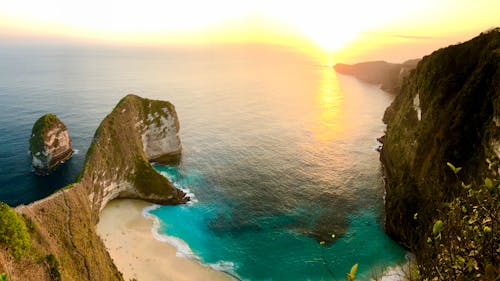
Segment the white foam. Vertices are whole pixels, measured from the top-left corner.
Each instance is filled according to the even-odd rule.
[[[204,266],[209,267],[217,271],[224,272],[230,275],[235,280],[240,280],[235,271],[236,267],[233,262],[225,261],[218,261],[217,263],[209,264],[203,264],[200,258],[194,254],[188,244],[181,239],[175,237],[160,233],[160,222],[157,216],[148,213],[151,211],[159,208],[161,205],[154,205],[143,208],[142,213],[145,218],[153,220],[153,227],[151,228],[151,232],[154,238],[159,241],[164,243],[168,243],[176,248],[176,256],[193,260]]]
[[[236,274],[235,271],[237,267],[236,266],[233,262],[227,261],[218,261],[218,262],[210,264],[208,264],[209,267],[217,271],[223,272],[227,273],[233,277],[239,279]]]
[[[73,152],[74,155],[78,155],[80,152],[80,150],[78,149],[74,149]]]
[[[199,260],[199,258],[195,255],[187,244],[182,240],[178,238],[164,234],[160,234],[160,222],[157,216],[148,213],[151,211],[159,208],[159,205],[153,205],[151,206],[145,207],[142,211],[143,216],[148,219],[153,220],[153,226],[151,230],[153,236],[156,240],[170,244],[176,248],[176,256],[189,258],[190,259]]]
[[[179,186],[176,184],[173,185],[177,187],[177,188],[183,191],[190,199],[191,200],[186,203],[189,206],[191,206],[196,203],[199,202],[194,193],[188,188],[183,187]]]
[[[383,275],[379,280],[380,281],[401,281],[410,280],[408,277],[414,258],[409,252],[406,256],[406,261],[404,264],[388,267],[384,270]]]
[[[185,193],[190,199],[191,200],[186,203],[189,206],[191,206],[196,203],[199,202],[194,193],[188,187],[182,186],[178,183],[169,178],[167,173],[162,171],[159,173],[171,181],[176,188],[179,189]]]

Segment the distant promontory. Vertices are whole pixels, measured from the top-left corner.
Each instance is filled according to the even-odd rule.
[[[397,93],[397,92],[401,86],[402,79],[408,75],[410,71],[416,67],[420,59],[413,59],[400,64],[393,63],[389,63],[385,61],[376,61],[364,62],[350,65],[339,63],[334,66],[335,71],[342,74],[351,75],[362,81],[373,84],[379,84],[382,90],[392,93]]]

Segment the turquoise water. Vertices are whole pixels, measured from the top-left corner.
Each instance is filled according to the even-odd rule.
[[[181,164],[175,167],[156,167],[181,188],[190,190],[194,194],[193,203],[184,206],[162,207],[150,212],[158,216],[160,223],[159,233],[181,238],[187,243],[194,259],[234,273],[244,280],[341,280],[354,263],[359,263],[361,280],[367,280],[371,271],[403,261],[405,252],[385,236],[382,229],[383,211],[383,185],[378,154],[374,149],[377,137],[383,134],[382,114],[393,98],[374,86],[361,83],[354,78],[339,75],[316,58],[284,48],[267,46],[206,46],[192,49],[109,47],[87,45],[35,46],[8,46],[0,45],[0,200],[15,205],[31,202],[44,197],[71,182],[81,169],[88,146],[99,123],[126,93],[135,93],[145,97],[172,101],[180,118],[183,153]],[[33,174],[28,153],[28,141],[33,122],[46,112],[55,112],[66,124],[78,153],[49,177],[39,177]],[[323,240],[328,242],[323,246],[318,243]],[[332,232],[337,238],[331,241]],[[190,252],[184,247],[181,252]]]
[[[330,246],[322,246],[316,241],[298,232],[293,223],[310,216],[310,212],[299,206],[294,210],[251,218],[252,225],[224,225],[239,223],[232,222],[234,210],[221,202],[206,202],[194,197],[194,202],[184,206],[164,206],[148,212],[161,219],[161,225],[157,232],[183,239],[191,248],[178,247],[179,254],[200,260],[218,270],[226,271],[244,280],[344,280],[345,274],[354,263],[359,263],[358,280],[369,280],[375,271],[379,273],[386,267],[400,262],[404,253],[400,247],[383,233],[376,210],[369,208],[360,209],[348,216],[348,227],[345,233]],[[181,171],[176,167],[157,167],[158,170],[173,180],[178,187],[191,187],[191,191],[204,188],[207,184],[198,171]]]

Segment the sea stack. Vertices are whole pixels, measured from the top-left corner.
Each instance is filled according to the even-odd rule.
[[[59,120],[55,114],[49,113],[39,118],[33,126],[30,141],[30,152],[32,160],[32,164],[35,169],[37,174],[43,175],[47,175],[57,166],[67,160],[73,155],[72,142],[67,128],[63,122]]]

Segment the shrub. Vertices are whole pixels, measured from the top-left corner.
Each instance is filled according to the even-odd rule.
[[[0,243],[5,245],[11,252],[14,257],[18,259],[27,254],[31,246],[30,236],[28,232],[25,224],[21,217],[12,209],[4,203],[0,202]]]
[[[61,275],[59,269],[59,263],[55,256],[52,254],[48,254],[50,255],[45,256],[45,262],[48,268],[48,271],[52,281],[60,281],[61,279]]]
[[[429,236],[427,240],[427,249],[423,249],[428,253],[425,261],[420,265],[423,280],[500,280],[500,236],[498,232],[500,208],[500,179],[490,160],[488,160],[490,172],[496,179],[486,177],[482,183],[468,184],[461,182],[462,196],[458,196],[450,202],[446,203],[440,216],[429,229]],[[448,165],[457,177],[460,169],[453,166]]]

